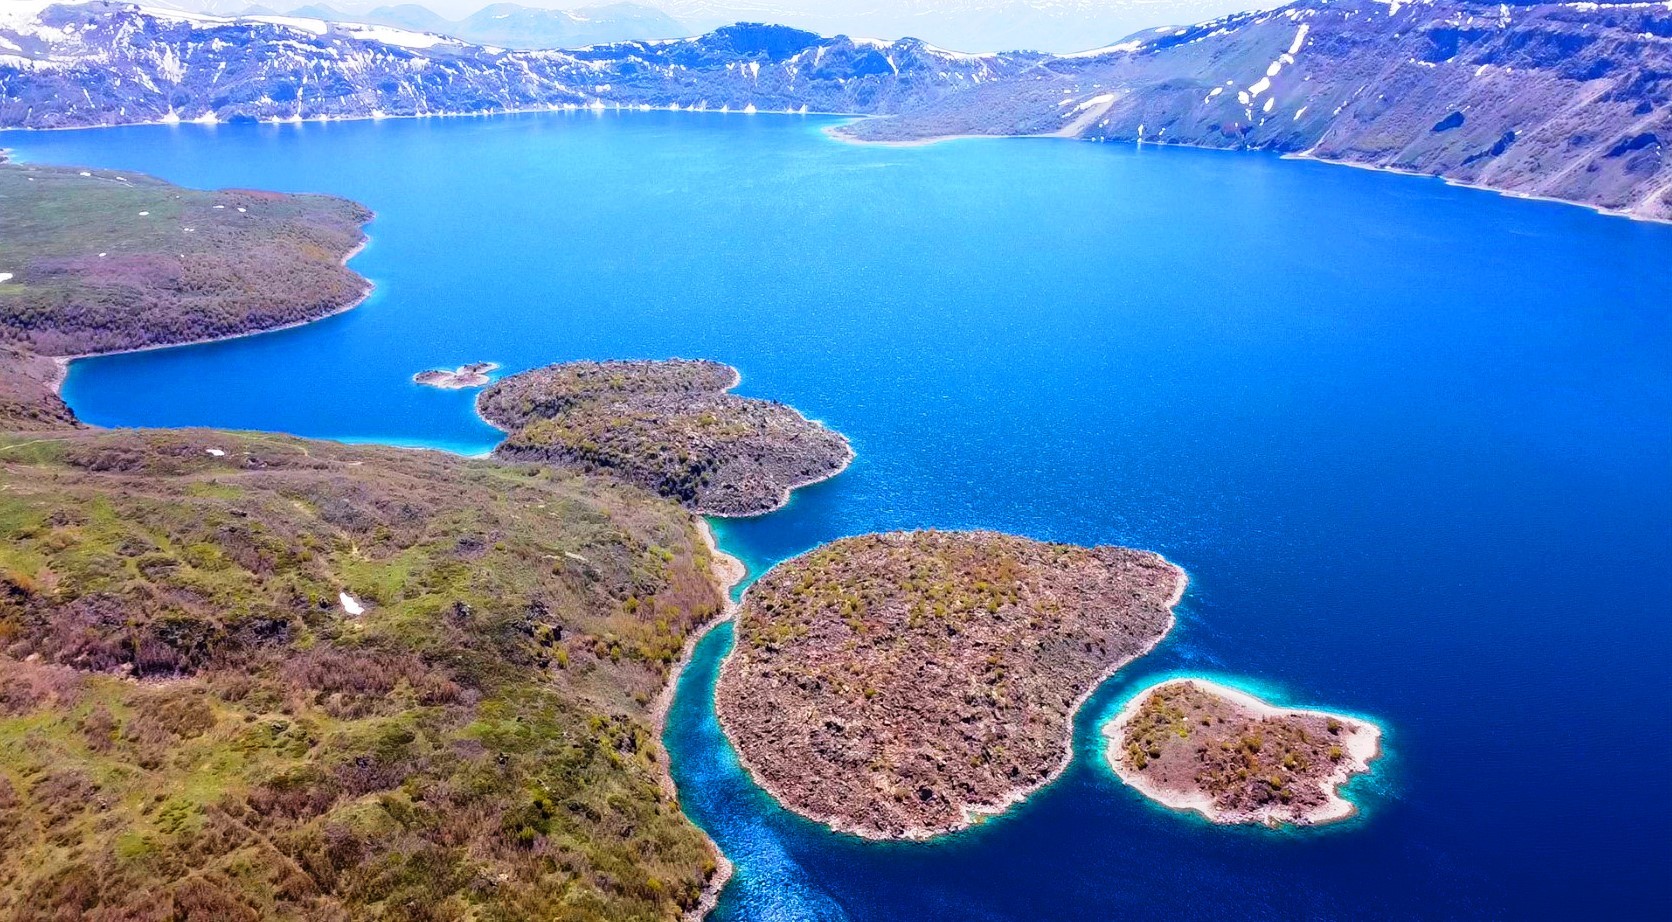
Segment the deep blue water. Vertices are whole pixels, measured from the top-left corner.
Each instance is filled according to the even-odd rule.
[[[929,844],[861,844],[786,814],[744,779],[714,723],[708,695],[729,628],[707,637],[683,681],[667,736],[686,809],[740,865],[717,919],[1664,918],[1672,909],[1672,399],[1672,229],[1413,179],[1254,155],[1041,141],[959,142],[918,149],[858,148],[825,139],[820,119],[660,114],[538,116],[293,126],[183,126],[4,136],[27,159],[148,171],[178,182],[341,193],[376,208],[372,246],[352,264],[379,284],[366,306],[306,328],[220,344],[78,362],[66,394],[84,418],[106,425],[218,425],[484,451],[495,436],[469,412],[471,395],[417,388],[408,379],[421,368],[495,359],[511,370],[575,358],[702,356],[739,365],[744,393],[786,400],[850,435],[859,453],[853,468],[768,517],[723,524],[722,542],[757,568],[839,535],[906,526],[989,527],[1053,539],[1150,547],[1185,565],[1194,580],[1174,635],[1095,695],[1076,723],[1076,761],[1062,780],[986,826]],[[1276,700],[1362,713],[1387,727],[1391,754],[1352,791],[1364,812],[1341,826],[1303,832],[1221,829],[1149,806],[1114,779],[1097,755],[1096,726],[1141,683],[1183,671],[1241,680]]]

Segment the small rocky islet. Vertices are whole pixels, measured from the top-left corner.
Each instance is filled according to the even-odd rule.
[[[1364,773],[1380,752],[1380,729],[1367,722],[1327,712],[1276,708],[1248,694],[1199,679],[1173,679],[1142,690],[1105,729],[1110,764],[1121,779],[1148,797],[1174,809],[1197,811],[1218,824],[1245,823],[1311,825],[1347,819],[1357,811],[1353,804],[1340,796],[1339,787],[1354,775]]]
[[[491,383],[490,373],[499,368],[496,362],[477,362],[460,366],[455,369],[431,369],[420,372],[412,377],[415,384],[447,390],[479,388]]]
[[[737,647],[723,667],[716,692],[718,718],[754,777],[786,806],[841,830],[875,838],[921,838],[965,827],[982,814],[998,812],[1055,775],[1067,762],[1070,717],[1087,694],[1110,672],[1152,648],[1168,631],[1186,580],[1184,571],[1152,553],[1115,547],[1084,548],[995,533],[918,531],[854,537],[828,544],[768,571],[747,593],[738,612]]]
[[[729,394],[741,378],[735,368],[712,361],[675,359],[663,361],[579,361],[549,366],[507,377],[478,395],[478,410],[485,420],[510,433],[493,454],[501,460],[536,463],[612,475],[677,501],[694,512],[721,516],[748,516],[766,513],[787,503],[791,490],[835,476],[849,464],[854,454],[845,437],[780,403]]]

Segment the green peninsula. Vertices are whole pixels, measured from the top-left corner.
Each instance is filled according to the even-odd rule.
[[[0,165],[0,571],[0,918],[163,920],[655,920],[694,914],[724,878],[723,860],[677,805],[658,738],[658,699],[692,633],[723,610],[715,557],[696,519],[673,503],[613,478],[446,455],[213,430],[101,431],[83,427],[56,394],[62,364],[47,357],[250,333],[315,318],[356,303],[367,284],[341,264],[360,242],[363,207],[327,197],[189,191],[131,174]]]
[[[368,293],[369,284],[343,264],[365,240],[361,228],[373,215],[361,205],[338,198],[235,190],[197,191],[131,172],[0,163],[0,340],[42,355],[65,356],[118,351],[223,338],[312,321],[355,305]]]

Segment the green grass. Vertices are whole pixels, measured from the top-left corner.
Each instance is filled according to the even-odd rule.
[[[79,433],[46,444],[0,436],[0,787],[0,918],[65,919],[93,906],[110,918],[668,919],[694,904],[714,864],[707,843],[660,788],[664,762],[647,710],[682,642],[720,604],[693,521],[675,506],[625,485],[438,455],[217,432]],[[344,589],[369,603],[363,617],[348,617],[336,600]]]

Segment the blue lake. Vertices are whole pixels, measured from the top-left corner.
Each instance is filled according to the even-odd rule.
[[[1672,229],[1419,180],[1259,155],[1039,141],[964,141],[911,149],[854,147],[824,137],[829,120],[659,113],[581,114],[273,126],[173,126],[4,136],[24,159],[146,171],[180,183],[339,193],[373,206],[372,245],[351,264],[379,286],[363,307],[305,328],[229,342],[76,363],[65,394],[82,417],[100,425],[210,425],[483,451],[496,440],[461,395],[411,385],[416,370],[492,359],[513,370],[574,358],[709,357],[741,367],[742,393],[781,399],[849,434],[859,453],[853,468],[767,517],[721,524],[721,542],[757,569],[842,534],[920,526],[996,528],[1042,538],[1151,547],[1188,568],[1193,580],[1174,635],[1095,694],[1076,722],[1075,762],[1059,782],[984,827],[926,844],[863,844],[787,814],[741,776],[708,698],[730,628],[709,635],[683,679],[666,737],[686,809],[739,865],[716,919],[1622,918],[1672,914],[1672,363]],[[1098,755],[1097,727],[1139,684],[1180,671],[1224,676],[1281,701],[1362,713],[1387,727],[1390,754],[1350,790],[1363,813],[1338,827],[1297,832],[1218,828],[1150,806],[1115,780]]]

